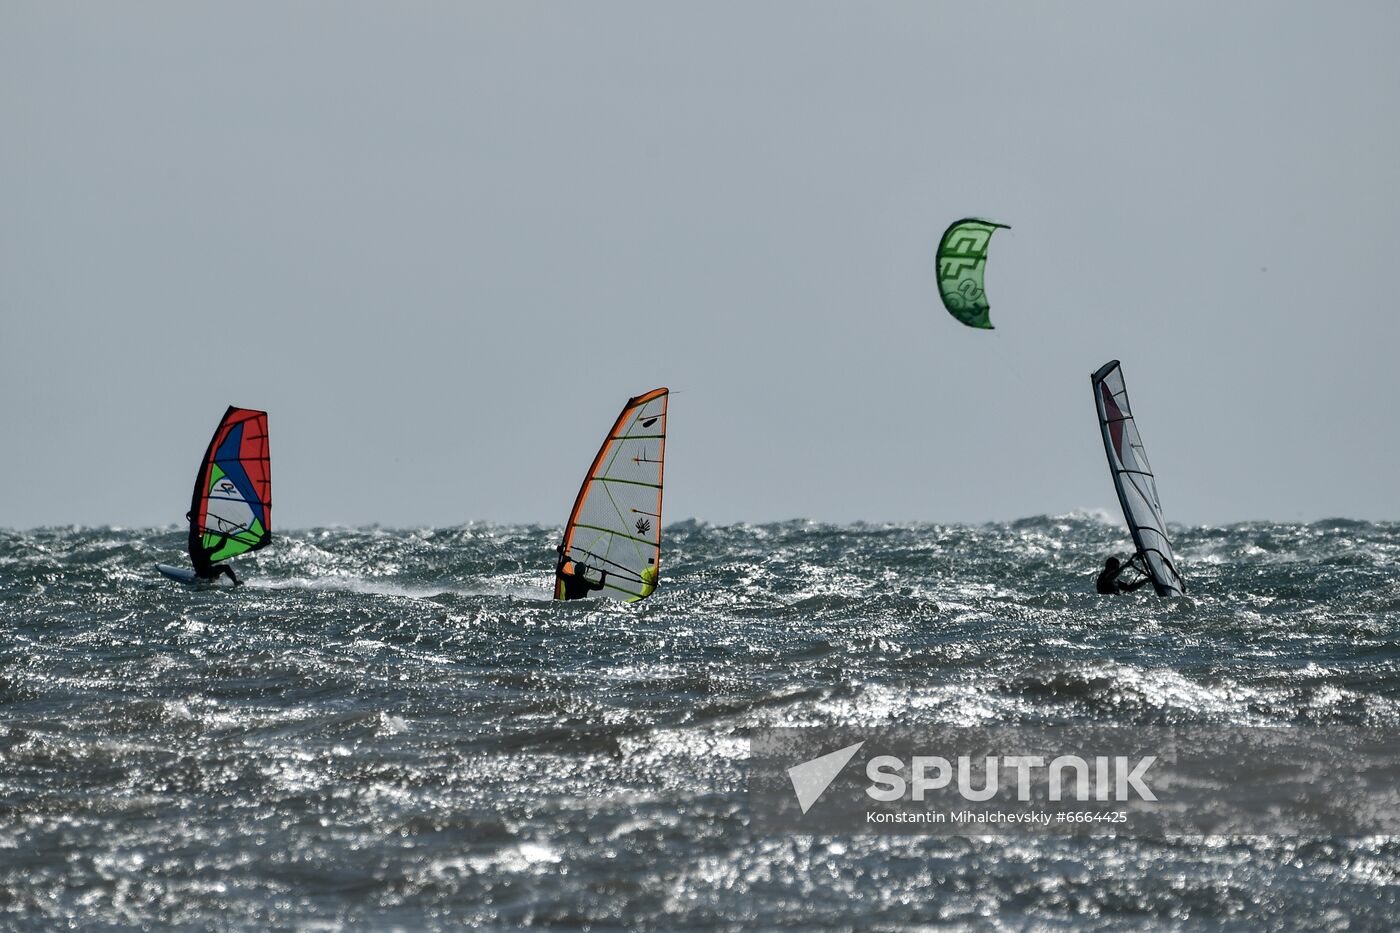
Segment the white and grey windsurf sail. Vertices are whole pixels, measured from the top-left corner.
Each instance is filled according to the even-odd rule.
[[[1103,440],[1115,488],[1142,565],[1151,579],[1158,595],[1168,596],[1182,595],[1187,587],[1179,572],[1167,531],[1153,474],[1130,406],[1120,363],[1116,359],[1106,364],[1092,375],[1092,383]]]
[[[663,476],[669,389],[661,387],[629,400],[603,442],[586,475],[566,525],[556,570],[555,599],[564,600],[579,598],[595,590],[618,601],[637,602],[654,593],[659,581]]]

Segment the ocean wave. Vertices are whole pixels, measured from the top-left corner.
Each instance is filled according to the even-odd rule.
[[[274,913],[345,926],[413,926],[432,916],[485,925],[614,923],[619,910],[643,926],[829,926],[863,876],[881,880],[863,899],[866,926],[979,925],[995,915],[1013,925],[1118,927],[1188,918],[1238,926],[1242,886],[1269,893],[1271,916],[1393,917],[1400,856],[1394,841],[767,838],[752,831],[743,793],[749,730],[765,726],[864,727],[1025,723],[1312,725],[1399,725],[1400,525],[1337,521],[1174,528],[1188,598],[1099,597],[1092,580],[1105,555],[1132,547],[1114,518],[1089,510],[982,525],[677,522],[666,526],[660,590],[642,604],[550,600],[556,528],[475,524],[436,529],[326,528],[279,532],[271,547],[234,562],[246,586],[192,589],[155,575],[153,562],[183,563],[181,529],[57,528],[0,532],[0,587],[6,636],[0,651],[0,926],[19,916],[34,926],[267,926]]]

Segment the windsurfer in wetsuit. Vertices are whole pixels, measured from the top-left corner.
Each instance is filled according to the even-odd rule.
[[[1132,592],[1150,582],[1150,577],[1146,576],[1136,581],[1128,583],[1119,579],[1120,575],[1129,568],[1140,570],[1136,563],[1137,557],[1125,564],[1120,562],[1117,557],[1110,557],[1106,560],[1104,569],[1098,575],[1096,582],[1096,591],[1101,594],[1114,594]]]
[[[197,556],[192,555],[192,561],[196,575],[199,579],[212,582],[216,581],[222,575],[226,575],[235,587],[241,585],[241,581],[237,579],[230,566],[222,563],[217,564],[210,562],[206,554],[202,552]]]
[[[194,572],[199,579],[206,581],[214,582],[222,575],[226,575],[235,587],[241,584],[228,564],[215,564],[210,559],[210,555],[216,552],[218,548],[209,550],[197,545],[192,538],[190,551]],[[190,512],[185,516],[190,519]]]
[[[230,566],[225,564],[208,565],[207,570],[198,566],[194,567],[196,574],[201,580],[216,581],[220,575],[226,575],[235,587],[241,585],[241,581],[237,579]]]
[[[569,559],[561,546],[559,550],[560,558],[556,571],[557,577],[563,584],[563,600],[571,600],[585,597],[591,592],[603,589],[607,571],[600,571],[600,579],[596,582],[587,579],[583,574],[586,568]]]

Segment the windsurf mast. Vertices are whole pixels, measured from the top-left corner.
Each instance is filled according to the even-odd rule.
[[[648,597],[658,584],[668,388],[661,387],[629,400],[606,436],[585,477],[569,517],[558,552],[553,598],[562,600],[581,597],[595,591],[617,600],[632,602]]]
[[[267,412],[229,406],[212,437],[196,475],[190,512],[189,548],[191,559],[197,569],[266,546],[271,540],[270,512],[271,506],[270,463]]]
[[[1182,595],[1187,587],[1177,569],[1173,550],[1169,541],[1152,470],[1131,410],[1119,361],[1115,360],[1106,364],[1091,376],[1098,416],[1110,470],[1127,525],[1132,535],[1137,550],[1159,596]]]

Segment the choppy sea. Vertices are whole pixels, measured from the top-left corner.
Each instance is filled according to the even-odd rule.
[[[1342,521],[1174,529],[1188,597],[1096,596],[1092,576],[1105,555],[1129,548],[1120,525],[1089,514],[979,526],[673,523],[665,531],[661,589],[641,605],[548,600],[556,528],[477,524],[443,529],[320,529],[280,533],[271,548],[236,563],[246,587],[194,590],[156,576],[152,562],[183,563],[183,529],[56,528],[0,532],[0,928],[430,928],[462,925],[768,929],[1007,928],[1390,928],[1400,921],[1400,838],[762,836],[752,828],[744,794],[748,729],[772,725],[864,726],[1022,723],[1344,725],[1400,726],[1400,525]]]

